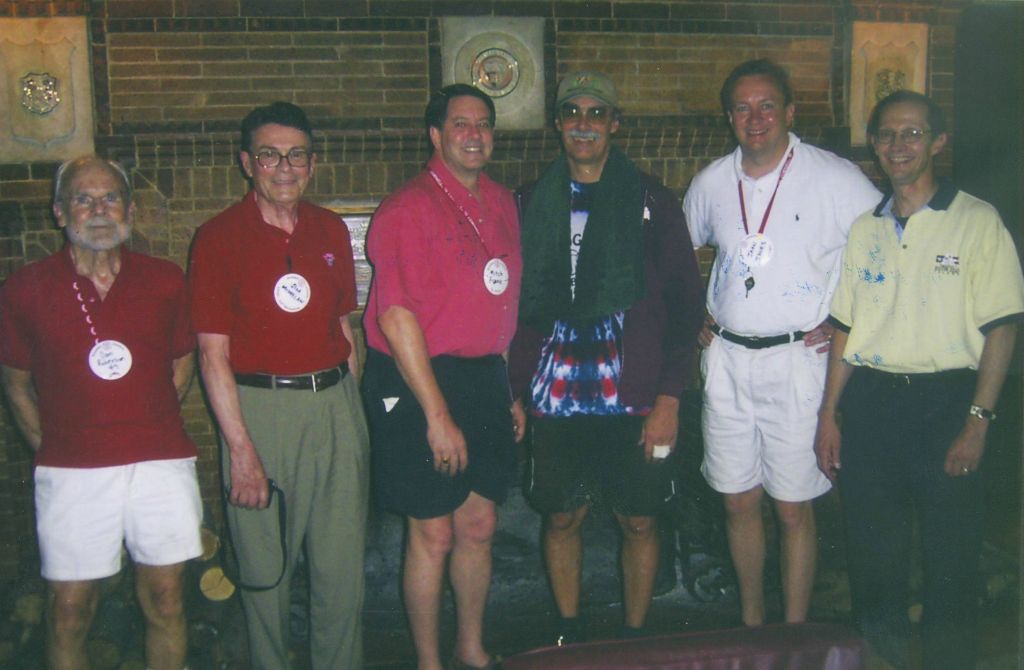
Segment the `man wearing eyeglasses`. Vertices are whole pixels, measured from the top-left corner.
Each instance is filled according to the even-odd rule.
[[[702,319],[700,274],[677,198],[653,176],[645,174],[610,141],[620,126],[619,98],[610,77],[600,72],[574,72],[558,85],[555,110],[563,151],[536,182],[519,191],[523,238],[524,274],[519,327],[510,356],[517,423],[521,427],[529,410],[532,459],[528,497],[544,516],[543,553],[560,620],[551,642],[563,645],[584,640],[586,632],[580,616],[583,521],[593,506],[613,511],[621,529],[624,606],[623,637],[642,636],[658,567],[659,547],[655,516],[674,492],[672,453],[677,442],[679,397],[693,375],[695,340]]]
[[[983,529],[984,482],[979,472],[987,434],[1012,354],[1017,325],[1024,314],[1024,283],[1013,240],[993,207],[935,176],[934,160],[948,140],[943,112],[928,96],[901,90],[877,103],[866,130],[881,167],[894,191],[854,223],[844,255],[839,283],[830,311],[835,330],[815,447],[821,472],[841,483],[848,538],[848,566],[855,619],[870,642],[897,667],[907,667],[910,552],[915,515],[919,529],[924,571],[921,668],[974,668],[977,624],[978,561]]]
[[[240,164],[252,187],[244,199],[201,226],[193,243],[189,276],[192,324],[198,335],[201,369],[208,396],[219,426],[224,478],[228,493],[227,517],[244,584],[262,588],[241,591],[249,635],[250,668],[287,669],[291,575],[304,547],[310,575],[310,649],[313,668],[351,669],[362,666],[361,624],[364,532],[367,506],[368,436],[358,391],[358,367],[348,315],[356,306],[352,251],[347,227],[336,214],[302,200],[316,164],[311,125],[302,109],[289,103],[279,102],[252,110],[242,122]],[[283,503],[287,514],[282,528],[277,518]]]
[[[4,388],[14,420],[35,454],[34,489],[42,575],[48,586],[46,626],[47,669],[66,670],[88,666],[86,642],[99,600],[100,580],[119,573],[125,546],[133,559],[136,591],[146,623],[146,666],[160,670],[179,670],[185,666],[187,646],[183,598],[184,562],[199,555],[202,506],[195,470],[196,448],[185,432],[178,405],[193,378],[195,339],[189,331],[185,281],[179,266],[128,249],[135,213],[129,178],[122,165],[91,155],[64,162],[57,172],[52,210],[68,241],[63,250],[12,273],[0,292],[0,356]]]
[[[739,145],[732,153],[714,161],[694,178],[683,201],[693,242],[716,249],[707,292],[707,321],[699,339],[702,347],[704,475],[710,486],[724,495],[728,542],[739,585],[742,623],[753,626],[765,623],[764,568],[766,550],[762,508],[765,493],[773,500],[780,529],[784,620],[792,623],[806,620],[813,585],[817,548],[812,500],[831,488],[816,466],[813,443],[832,327],[825,323],[841,251],[854,218],[878,201],[879,193],[854,164],[803,142],[790,131],[796,112],[786,70],[765,58],[739,64],[724,81],[719,100]]]

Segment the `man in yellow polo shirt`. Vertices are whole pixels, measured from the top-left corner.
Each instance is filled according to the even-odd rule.
[[[841,484],[848,535],[848,567],[856,623],[878,652],[900,669],[908,664],[908,605],[911,534],[916,514],[924,561],[923,668],[974,668],[978,555],[982,537],[983,483],[977,472],[985,447],[986,435],[1012,354],[1017,322],[1024,316],[1024,282],[1014,243],[995,209],[934,176],[934,158],[947,143],[943,113],[933,101],[918,93],[899,91],[878,102],[867,125],[871,143],[894,192],[854,223],[845,249],[839,282],[830,311],[835,330],[815,446],[820,470]]]

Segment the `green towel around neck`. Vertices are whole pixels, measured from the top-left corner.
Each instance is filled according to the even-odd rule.
[[[547,168],[535,186],[523,216],[521,241],[524,266],[519,315],[520,320],[545,330],[555,319],[596,317],[626,310],[643,296],[644,288],[643,233],[644,191],[639,170],[621,150],[613,145],[596,186],[577,262],[575,300],[570,289],[570,176],[568,162],[563,153]]]

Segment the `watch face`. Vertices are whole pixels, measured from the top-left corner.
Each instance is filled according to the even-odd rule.
[[[476,86],[492,97],[499,98],[507,95],[515,89],[519,82],[520,74],[519,62],[512,53],[500,48],[490,48],[479,53],[474,59],[470,67],[473,81]]]

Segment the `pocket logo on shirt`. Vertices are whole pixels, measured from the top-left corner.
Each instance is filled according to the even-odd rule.
[[[940,274],[955,275],[959,275],[960,271],[959,258],[954,255],[940,254],[936,256],[936,262],[934,272]]]

